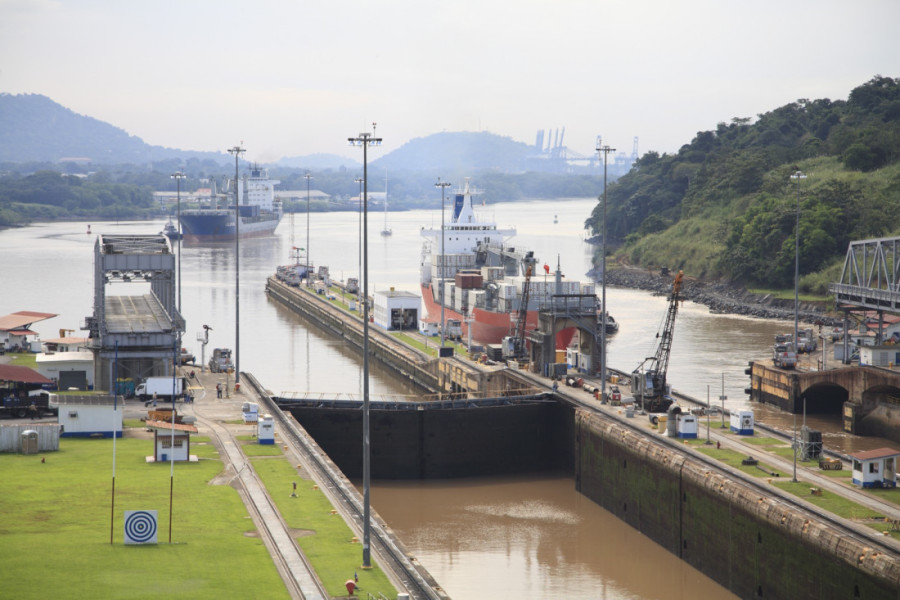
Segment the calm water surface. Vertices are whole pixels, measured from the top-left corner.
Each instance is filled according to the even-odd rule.
[[[726,591],[575,492],[571,480],[553,476],[518,479],[374,483],[372,504],[455,600],[491,597],[648,599],[653,598],[730,598]],[[240,240],[240,368],[253,373],[274,393],[297,392],[327,396],[360,394],[363,369],[357,352],[266,297],[263,284],[276,265],[290,262],[291,247],[309,247],[314,264],[329,266],[332,277],[341,281],[359,274],[359,214],[338,212],[310,215],[310,240],[306,240],[306,214],[284,219],[272,238]],[[31,309],[60,315],[33,327],[45,338],[57,337],[61,328],[79,330],[92,311],[94,234],[156,234],[165,221],[154,222],[90,223],[93,235],[86,234],[88,223],[42,224],[0,232],[0,278],[5,288],[0,296],[0,314]],[[686,303],[678,313],[668,380],[679,391],[718,402],[724,373],[728,409],[746,406],[747,360],[767,358],[774,334],[791,329],[793,324],[710,314],[705,307]],[[204,323],[212,327],[207,354],[216,346],[235,347],[235,249],[231,243],[182,246],[182,311],[188,323],[184,345],[199,356],[201,348],[195,340]],[[595,203],[591,198],[550,202],[501,203],[488,208],[500,226],[515,226],[520,234],[511,243],[533,249],[538,259],[554,268],[558,260],[567,278],[585,280],[593,248],[581,241],[583,223]],[[382,213],[372,213],[369,224],[370,290],[393,287],[418,293],[420,227],[439,225],[441,217],[439,209],[389,213],[390,238],[378,235],[384,224]],[[610,338],[610,365],[628,371],[654,352],[666,307],[666,299],[638,291],[608,288],[609,310],[620,324],[620,333]],[[810,418],[811,426],[824,430],[826,443],[851,448],[885,445],[883,441],[840,434],[838,418]],[[416,390],[373,362],[370,366],[371,395],[412,395]],[[758,418],[790,428],[793,418],[754,404]],[[116,284],[107,294],[138,294],[141,284]]]

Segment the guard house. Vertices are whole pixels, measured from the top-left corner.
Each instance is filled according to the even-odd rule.
[[[374,295],[374,323],[388,330],[416,330],[418,326],[421,297],[410,292],[396,290],[392,289],[384,291],[376,291]]]
[[[146,421],[147,428],[154,431],[154,455],[147,458],[147,462],[186,461],[197,461],[196,457],[190,455],[190,433],[198,434],[198,429],[192,425],[159,421]]]
[[[123,424],[124,400],[121,396],[115,403],[113,395],[67,395],[51,394],[50,406],[58,409],[58,420],[61,430],[61,437],[112,437],[114,433],[116,437],[122,438]]]
[[[167,236],[157,235],[98,235],[94,251],[94,298],[93,315],[86,317],[84,329],[89,332],[90,348],[94,355],[95,387],[101,389],[113,389],[114,371],[119,379],[128,378],[136,381],[151,376],[170,376],[176,360],[177,341],[185,330],[185,323],[176,306],[175,285],[175,257]],[[144,293],[137,295],[125,295],[126,290],[135,291],[134,283],[142,284],[138,289]]]
[[[897,460],[900,455],[900,451],[889,448],[881,448],[873,450],[865,451],[849,455],[852,460],[852,483],[864,488],[873,487],[896,487]]]

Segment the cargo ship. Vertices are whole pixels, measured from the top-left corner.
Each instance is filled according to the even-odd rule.
[[[193,242],[234,240],[236,231],[241,238],[265,236],[274,232],[283,215],[282,202],[275,197],[274,186],[281,182],[269,178],[267,170],[253,164],[248,174],[237,182],[238,188],[240,223],[235,222],[234,191],[224,197],[213,193],[208,205],[197,209],[185,210],[181,212],[181,222],[184,241]]]
[[[463,189],[454,194],[452,212],[448,222],[437,228],[422,228],[421,234],[426,240],[423,245],[421,264],[421,289],[427,322],[440,322],[442,309],[444,321],[460,321],[463,336],[478,344],[501,344],[504,338],[513,334],[523,301],[527,264],[540,271],[533,252],[508,244],[517,232],[512,228],[499,228],[496,223],[475,212],[471,197],[476,193],[466,178]],[[536,329],[538,323],[538,312],[542,310],[600,310],[593,283],[566,280],[558,268],[551,274],[549,265],[543,264],[543,277],[533,272],[528,280],[528,302],[525,314],[525,331]],[[556,339],[556,348],[561,351],[567,348],[575,333],[575,327],[560,331]]]

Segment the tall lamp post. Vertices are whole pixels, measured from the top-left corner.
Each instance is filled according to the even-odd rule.
[[[800,208],[800,180],[808,177],[799,170],[796,170],[790,177],[796,180],[797,199],[795,233],[795,262],[794,285],[795,289],[794,316],[794,336],[793,340],[794,352],[798,353],[799,348],[798,343],[799,299],[799,230]]]
[[[307,287],[311,286],[310,279],[310,267],[311,263],[310,256],[310,247],[309,245],[310,241],[309,237],[310,229],[310,181],[313,177],[308,172],[303,176],[306,180],[307,186],[307,222],[306,233],[307,241],[306,239],[307,271]]]
[[[615,152],[614,148],[598,145],[597,152],[603,154],[604,176],[602,222],[601,258],[602,272],[602,289],[601,306],[602,310],[601,327],[601,402],[606,403],[607,361],[606,357],[607,345],[606,337],[607,329],[606,282],[607,282],[606,271],[607,213],[607,161],[609,152]]]
[[[239,145],[228,149],[228,153],[235,155],[235,176],[234,180],[235,196],[235,268],[236,278],[235,303],[235,388],[240,382],[240,304],[240,286],[239,267],[240,263],[239,242],[240,237],[239,232],[240,215],[239,202],[239,179],[238,164],[240,155],[246,151]]]
[[[441,211],[442,218],[441,221],[441,259],[439,263],[441,282],[441,347],[445,346],[445,339],[444,298],[444,286],[445,280],[444,276],[445,266],[445,254],[444,241],[445,237],[444,216],[445,194],[445,189],[452,184],[448,182],[442,182],[438,176],[438,180],[434,187],[441,187],[442,200]]]
[[[350,144],[356,146],[362,146],[364,162],[363,185],[363,304],[364,335],[363,348],[364,353],[363,390],[363,476],[364,498],[363,530],[363,568],[371,568],[370,541],[370,449],[369,426],[369,320],[368,299],[367,218],[367,147],[381,145],[382,139],[374,136],[375,124],[373,122],[373,133],[363,132],[356,137],[347,138]]]
[[[177,285],[178,292],[177,299],[177,307],[180,316],[182,308],[181,298],[182,294],[181,273],[181,244],[182,234],[180,218],[180,181],[187,176],[181,171],[175,171],[170,177],[176,180],[177,188],[177,221],[178,225],[176,230],[177,248],[177,272],[178,270]]]
[[[362,186],[364,179],[361,177],[357,177],[353,180],[359,184],[359,196],[358,219],[359,223],[358,244],[358,259],[359,265],[358,270],[357,293],[357,305],[359,305],[362,285],[362,205],[363,191]]]

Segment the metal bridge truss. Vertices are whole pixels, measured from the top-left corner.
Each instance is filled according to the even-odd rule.
[[[848,248],[839,282],[831,284],[828,290],[834,294],[837,305],[849,308],[894,312],[900,313],[900,237],[854,241],[850,243]]]

